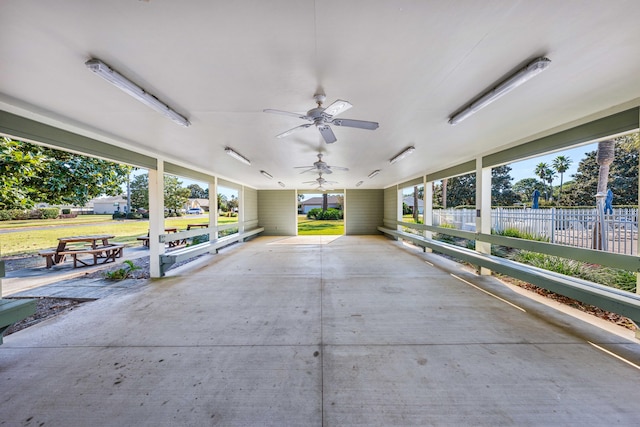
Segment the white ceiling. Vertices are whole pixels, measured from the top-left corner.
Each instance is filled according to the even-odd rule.
[[[260,189],[280,189],[279,180],[289,188],[308,189],[314,174],[300,175],[294,166],[311,165],[320,150],[328,164],[350,168],[326,178],[338,182],[336,188],[352,188],[362,179],[362,188],[381,188],[490,153],[529,136],[640,97],[640,1],[611,0],[456,0],[271,0],[267,1],[159,0],[1,0],[0,5],[0,108],[160,157],[170,161]],[[313,127],[279,140],[273,136],[304,123],[296,118],[262,113],[265,107],[303,113],[314,106],[313,94],[322,87],[329,103],[338,98],[350,101],[354,106],[343,117],[380,122],[377,131],[333,127],[339,142],[325,145]],[[448,116],[498,81],[540,55],[553,60],[547,71],[458,125],[448,125]],[[83,63],[93,56],[102,60],[189,118],[193,125],[184,129],[92,74]],[[388,159],[411,144],[416,153],[391,166]],[[249,167],[224,154],[228,145],[252,161]],[[370,180],[367,175],[377,168],[382,173]],[[275,177],[268,181],[259,171],[265,170]]]

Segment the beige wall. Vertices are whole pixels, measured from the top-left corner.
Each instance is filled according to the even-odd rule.
[[[384,190],[380,189],[373,190],[346,190],[345,199],[345,235],[357,235],[378,234],[377,227],[383,225],[384,201]]]
[[[264,227],[263,235],[278,235],[289,236],[297,234],[297,203],[296,192],[293,190],[257,190],[257,201],[259,222],[259,226]]]

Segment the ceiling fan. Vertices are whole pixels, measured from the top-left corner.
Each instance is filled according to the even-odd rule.
[[[376,122],[348,119],[339,119],[334,117],[352,107],[348,101],[341,100],[337,100],[327,107],[323,109],[322,104],[327,97],[323,94],[315,94],[314,98],[317,104],[316,108],[311,109],[304,114],[272,109],[263,109],[264,112],[291,116],[312,122],[301,125],[291,129],[276,136],[278,138],[282,138],[300,130],[305,129],[313,125],[318,129],[325,142],[328,144],[338,141],[330,126],[330,125],[350,127],[362,129],[375,130],[380,125]]]
[[[319,176],[316,180],[312,181],[303,182],[303,184],[318,184],[318,185],[317,189],[322,190],[332,190],[332,188],[323,187],[328,184],[335,184],[338,182],[334,181],[329,181],[325,180],[322,176],[322,174],[320,171]]]
[[[312,166],[300,166],[295,168],[305,169],[301,173],[311,172],[315,172],[320,173],[329,174],[333,173],[333,170],[342,171],[348,171],[349,169],[345,167],[331,166],[322,160],[323,155],[320,153],[316,156],[318,156],[318,161],[314,162]]]

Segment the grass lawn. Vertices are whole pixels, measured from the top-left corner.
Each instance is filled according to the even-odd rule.
[[[20,229],[20,231],[5,233],[0,233],[0,256],[10,256],[35,253],[41,250],[56,247],[58,237],[82,235],[109,234],[116,236],[112,241],[117,243],[132,244],[139,244],[136,238],[147,234],[149,227],[148,220],[112,220],[111,215],[85,215],[74,218],[59,220],[10,221],[0,222],[0,229]],[[205,215],[197,218],[189,217],[174,217],[165,219],[165,226],[181,229],[186,229],[188,224],[209,222],[209,216]],[[238,218],[219,217],[217,223],[221,224],[237,222]]]
[[[342,220],[321,221],[308,219],[305,215],[298,215],[298,235],[344,235],[344,221]]]

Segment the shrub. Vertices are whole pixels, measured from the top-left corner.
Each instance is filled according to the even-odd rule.
[[[310,219],[318,219],[317,215],[323,211],[319,208],[313,208],[307,212],[307,218]]]
[[[8,210],[0,210],[0,221],[7,221],[12,219],[11,214]]]
[[[130,212],[131,213],[127,213],[126,216],[127,219],[142,219],[143,215],[138,213]]]
[[[58,217],[60,213],[59,209],[57,208],[44,208],[39,210],[43,211],[42,212],[42,218],[47,219],[54,219]]]
[[[125,219],[127,215],[123,212],[114,212],[112,216],[113,219]]]
[[[124,260],[125,267],[119,269],[111,272],[107,272],[105,275],[107,279],[112,280],[123,280],[127,278],[133,271],[141,269],[141,267],[137,266],[130,260]]]
[[[326,220],[339,220],[343,218],[343,212],[340,210],[334,208],[330,208],[323,212],[321,208],[315,208],[310,210],[307,214],[307,219]]]
[[[18,209],[10,209],[9,212],[12,220],[25,220],[29,219],[29,212],[24,210]]]
[[[63,208],[61,211],[63,215],[64,214],[67,215],[71,213],[71,209],[67,208]]]
[[[39,209],[33,209],[35,210],[31,210],[28,215],[29,217],[29,219],[41,219],[43,218],[43,214],[41,210]]]

